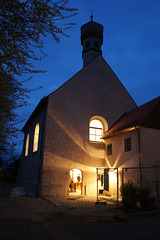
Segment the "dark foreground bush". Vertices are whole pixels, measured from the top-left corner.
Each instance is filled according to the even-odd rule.
[[[138,199],[138,189],[132,181],[128,181],[127,183],[123,184],[123,185],[120,190],[122,195],[122,199],[123,207],[125,211],[133,211],[136,207],[136,206]]]
[[[149,187],[144,187],[146,188],[141,188],[139,191],[139,200],[143,211],[150,211],[155,209],[156,208],[155,199],[155,198],[151,196],[151,189],[150,191]]]
[[[142,188],[136,187],[136,185],[131,181],[126,182],[128,183],[123,184],[122,188],[121,186],[122,202],[124,211],[131,212],[135,210],[138,202],[140,202],[141,207],[143,211],[150,211],[156,209],[155,198],[151,196],[151,191],[149,188],[149,187]]]

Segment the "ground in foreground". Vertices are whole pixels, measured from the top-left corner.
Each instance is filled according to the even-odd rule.
[[[152,239],[160,239],[160,216],[158,215],[146,218],[137,218],[133,220],[128,220],[120,222],[115,221],[115,210],[106,208],[108,206],[97,206],[86,208],[67,209],[58,207],[46,200],[39,198],[34,199],[27,197],[0,197],[0,235],[0,239],[5,240],[12,240],[10,239],[19,240],[24,240],[61,239],[75,240],[80,239],[121,239],[125,240],[140,239],[147,240]]]

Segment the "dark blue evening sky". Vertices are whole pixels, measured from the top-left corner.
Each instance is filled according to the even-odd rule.
[[[70,0],[68,5],[79,9],[79,14],[67,21],[76,23],[77,24],[67,31],[71,38],[62,37],[59,46],[49,35],[45,40],[45,46],[44,51],[47,53],[48,57],[44,58],[37,66],[47,71],[46,73],[34,75],[31,81],[26,83],[25,87],[34,88],[43,85],[43,88],[30,94],[30,105],[22,108],[18,110],[19,118],[27,120],[38,103],[40,99],[54,91],[83,67],[82,54],[82,47],[80,41],[80,27],[84,24],[90,21],[90,10],[93,10],[93,20],[104,25],[104,39],[102,49],[102,55],[107,62],[136,102],[138,106],[160,95],[160,0],[75,0]],[[19,134],[19,138],[17,140],[17,151],[20,152],[22,147],[23,134]],[[19,125],[21,129],[25,122],[25,121]]]

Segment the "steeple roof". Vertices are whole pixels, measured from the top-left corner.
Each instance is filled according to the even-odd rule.
[[[81,31],[81,43],[83,46],[83,41],[88,38],[91,37],[99,38],[101,41],[101,46],[103,43],[103,25],[95,22],[94,20],[93,22],[93,18],[90,19],[92,20],[87,23],[83,25],[82,24]]]
[[[83,65],[84,67],[100,55],[102,55],[101,45],[103,44],[103,25],[100,24],[93,21],[93,17],[91,14],[91,21],[90,21],[82,26],[81,29],[81,44],[83,47],[82,55],[83,61]]]

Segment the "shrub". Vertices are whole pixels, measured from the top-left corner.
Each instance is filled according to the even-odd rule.
[[[135,209],[138,199],[138,189],[135,184],[131,181],[129,181],[126,183],[122,185],[120,190],[122,195],[122,199],[123,207],[125,211],[131,211]]]
[[[146,211],[153,210],[156,208],[155,200],[154,197],[151,196],[151,191],[149,187],[143,187],[145,188],[141,188],[139,191],[139,199],[142,209],[142,210]]]
[[[135,210],[138,201],[139,201],[141,205],[142,210],[144,211],[148,211],[156,209],[155,198],[151,196],[151,189],[148,187],[141,188],[137,187],[136,186],[132,181],[128,181],[127,183],[123,184],[123,186],[121,186],[121,190],[123,207],[125,211],[131,211]]]

